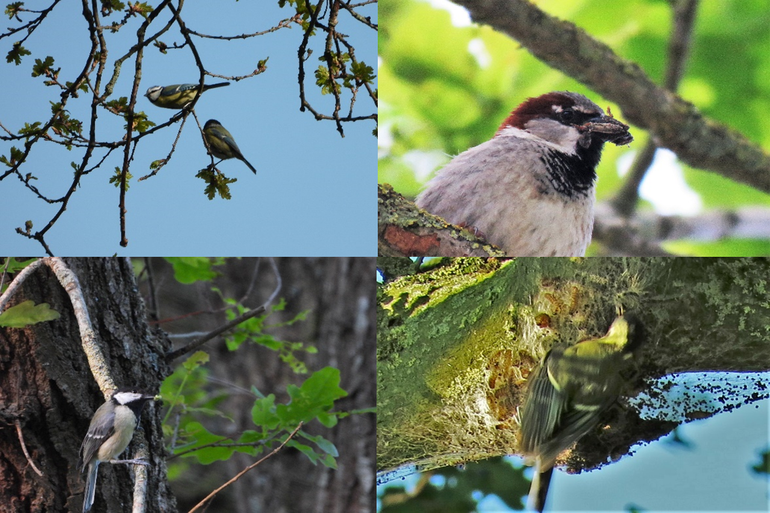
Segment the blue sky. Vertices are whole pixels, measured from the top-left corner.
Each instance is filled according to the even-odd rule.
[[[193,119],[189,118],[170,163],[155,177],[138,183],[137,178],[149,173],[149,162],[166,157],[177,133],[178,123],[140,143],[131,167],[133,177],[127,197],[127,249],[119,245],[119,190],[108,181],[122,161],[122,152],[114,152],[102,167],[83,178],[66,211],[45,237],[54,254],[63,256],[136,255],[307,256],[374,255],[376,245],[374,192],[376,153],[373,121],[345,124],[345,138],[341,138],[332,122],[316,122],[311,113],[299,111],[297,50],[302,38],[301,28],[294,26],[264,36],[233,42],[195,39],[203,62],[209,72],[224,75],[247,75],[255,69],[259,60],[269,57],[266,73],[207,92],[195,106],[200,122],[217,118],[232,134],[246,158],[259,170],[256,178],[241,161],[229,160],[218,166],[227,176],[239,180],[230,186],[232,200],[206,199],[203,181],[194,175],[210,162]],[[0,123],[14,133],[26,122],[45,121],[50,115],[50,101],[59,101],[57,90],[30,76],[34,59],[51,55],[61,70],[60,81],[72,80],[82,68],[89,38],[80,9],[63,2],[23,45],[33,53],[18,66],[1,62],[5,94],[0,101]],[[278,8],[277,2],[186,3],[182,12],[188,28],[208,34],[233,35],[267,30],[291,14],[291,10]],[[5,254],[41,255],[42,246],[15,233],[29,219],[39,231],[59,208],[39,200],[13,175],[0,182],[0,246]],[[159,125],[176,113],[153,106],[143,95],[149,86],[198,81],[198,71],[190,52],[184,49],[162,54],[152,47],[145,52],[137,110],[143,110]],[[21,172],[37,176],[36,186],[49,198],[63,197],[74,173],[69,162],[80,162],[83,150],[38,143]],[[340,31],[350,35],[358,59],[376,67],[376,33],[340,12]],[[314,51],[306,64],[306,90],[314,107],[327,113],[331,111],[332,96],[321,96],[314,84],[313,74],[323,50],[321,39],[311,43]],[[114,61],[133,43],[139,20],[134,17],[118,35],[107,34],[109,79]],[[99,112],[100,141],[120,138],[123,121],[103,111]],[[125,61],[113,98],[129,96],[135,62]],[[68,103],[69,114],[86,122],[90,96]],[[359,114],[369,114],[374,110],[368,97],[358,95]],[[169,45],[184,42],[173,28],[160,39]],[[0,48],[5,54],[20,35],[0,40]],[[377,21],[376,3],[359,11]],[[0,141],[0,154],[8,155],[11,146],[22,144]],[[221,81],[207,76],[206,83]],[[7,19],[3,26],[16,26]]]

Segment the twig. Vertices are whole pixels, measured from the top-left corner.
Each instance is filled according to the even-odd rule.
[[[678,0],[674,6],[674,26],[669,43],[668,59],[663,86],[670,91],[675,92],[683,75],[689,55],[692,39],[692,33],[698,4],[698,0]],[[635,211],[638,204],[638,189],[644,177],[652,162],[658,146],[653,138],[649,138],[643,149],[636,155],[627,178],[611,203],[622,217],[631,217]]]
[[[36,473],[43,478],[43,473],[40,471],[32,460],[29,454],[24,441],[23,434],[19,420],[18,419],[14,422],[16,427],[18,438],[24,454],[28,462]]]
[[[294,437],[297,432],[299,431],[303,424],[304,423],[300,423],[288,437],[285,441],[280,444],[277,448],[253,464],[243,470],[231,479],[221,486],[213,491],[195,506],[191,509],[189,513],[192,513],[201,508],[209,501],[213,499],[219,492],[239,479],[245,474],[257,466],[261,463],[275,454],[284,447],[289,440]]]
[[[134,465],[134,476],[135,480],[134,485],[133,498],[132,513],[143,513],[146,511],[148,470],[147,465]],[[149,460],[149,455],[144,442],[142,440],[134,456],[135,459]]]
[[[169,362],[187,353],[195,350],[203,345],[210,340],[223,333],[232,329],[243,322],[251,318],[264,312],[267,308],[263,305],[245,313],[226,324],[210,332],[206,335],[195,341],[183,347],[166,354],[166,361]]]

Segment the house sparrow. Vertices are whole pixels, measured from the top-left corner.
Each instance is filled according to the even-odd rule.
[[[509,256],[583,256],[591,240],[595,194],[596,167],[600,159],[604,141],[620,145],[631,143],[633,139],[626,125],[605,114],[601,108],[580,94],[568,92],[551,92],[535,98],[530,98],[517,107],[502,124],[492,139],[458,155],[433,178],[416,200],[418,206],[452,223],[475,228],[491,243],[501,247]]]

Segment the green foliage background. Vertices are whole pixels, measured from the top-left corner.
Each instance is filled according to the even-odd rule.
[[[415,176],[413,161],[427,159],[434,170],[443,166],[449,158],[490,138],[506,115],[525,98],[554,90],[570,90],[585,94],[603,107],[610,105],[614,114],[622,120],[622,110],[581,84],[537,60],[517,42],[485,26],[453,27],[449,12],[423,0],[385,0],[378,3],[383,22],[379,33],[380,79],[384,93],[380,109],[382,123],[378,156],[378,182],[392,184],[400,193],[413,198],[430,176]],[[678,93],[697,106],[706,116],[732,127],[765,148],[770,148],[770,50],[770,11],[766,0],[752,0],[737,2],[701,2],[697,15],[690,58]],[[535,3],[546,12],[576,24],[624,58],[636,62],[657,82],[661,83],[667,60],[667,47],[672,24],[672,10],[668,1],[659,0],[631,0],[624,2],[598,2],[587,0],[543,0]],[[694,169],[682,164],[686,181],[701,197],[704,209],[730,209],[750,205],[770,205],[770,195],[709,172]],[[626,152],[640,150],[650,135],[634,126],[632,148],[607,145],[598,172],[597,200],[611,198],[622,182],[616,171],[616,159]],[[694,244],[686,241],[670,243],[665,248],[685,254],[716,255],[753,255],[770,253],[770,242],[744,240]],[[482,65],[469,49],[482,47],[490,60]]]

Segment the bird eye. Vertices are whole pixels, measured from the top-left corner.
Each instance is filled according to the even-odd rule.
[[[566,123],[570,123],[574,121],[576,116],[574,111],[571,109],[563,109],[559,114],[559,118],[561,122]]]

